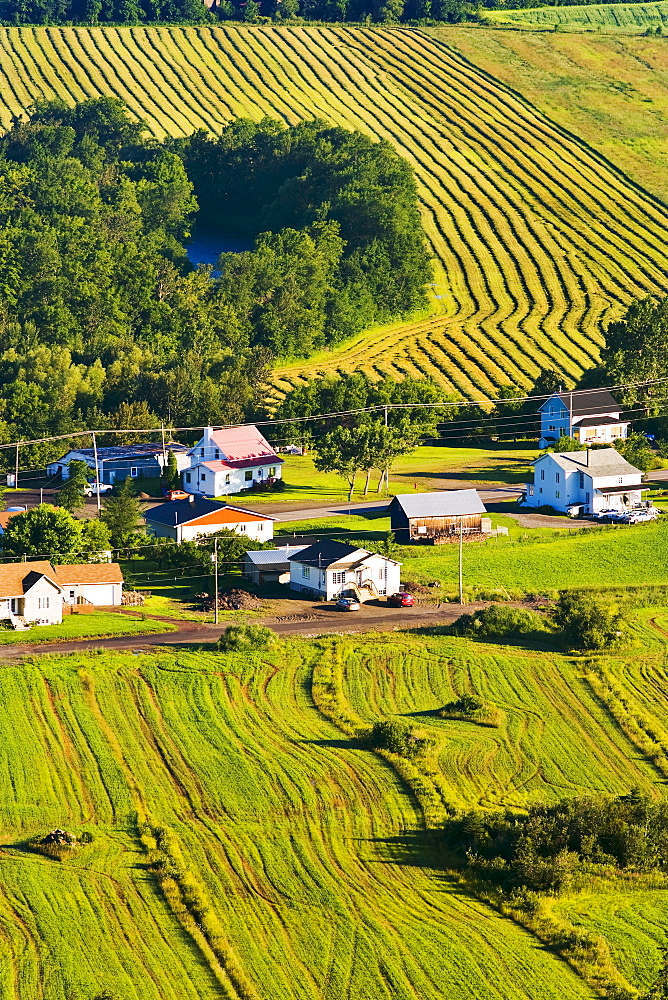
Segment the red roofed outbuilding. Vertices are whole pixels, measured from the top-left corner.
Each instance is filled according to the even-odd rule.
[[[256,426],[238,426],[222,430],[215,430],[211,427],[204,428],[203,436],[190,452],[192,466],[182,473],[183,489],[187,492],[213,497],[234,494],[257,485],[270,484],[281,478],[281,466],[284,460],[279,458]]]

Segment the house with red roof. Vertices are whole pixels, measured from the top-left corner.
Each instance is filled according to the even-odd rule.
[[[189,499],[164,502],[146,511],[143,516],[148,530],[153,536],[170,538],[178,543],[213,534],[224,529],[233,531],[244,537],[262,542],[272,540],[275,518],[262,514],[202,497],[192,495]]]
[[[270,485],[281,477],[281,467],[284,460],[278,457],[269,443],[255,426],[239,426],[222,430],[215,430],[211,427],[204,428],[203,436],[190,452],[191,466],[182,472],[182,484],[185,492],[213,497],[232,494],[260,485]]]

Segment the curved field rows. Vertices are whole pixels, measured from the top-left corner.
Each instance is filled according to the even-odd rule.
[[[0,675],[0,725],[5,773],[0,802],[0,966],[7,972],[0,986],[2,1000],[63,1000],[74,993],[91,994],[105,988],[129,1000],[210,1000],[237,995],[262,1000],[530,1000],[583,1000],[591,994],[568,968],[527,933],[442,879],[422,835],[420,814],[392,770],[372,753],[358,748],[319,715],[310,698],[310,661],[322,653],[318,646],[297,642],[273,655],[160,654],[137,657],[110,654],[41,659],[37,665],[4,668]],[[189,877],[203,888],[223,929],[226,949],[252,986],[245,993],[222,990],[200,934],[190,934],[167,906],[137,838],[137,815],[169,829],[179,842]],[[61,863],[24,851],[21,840],[55,824],[95,832],[94,844]]]
[[[413,164],[418,179],[424,223],[435,258],[433,316],[369,332],[337,350],[276,371],[274,392],[279,394],[308,374],[356,369],[396,376],[428,374],[467,397],[484,395],[503,383],[527,387],[541,367],[548,366],[575,375],[595,363],[602,338],[602,326],[634,296],[668,290],[668,257],[664,238],[668,215],[665,207],[514,93],[433,36],[407,29],[166,27],[162,28],[0,28],[0,121],[5,124],[35,99],[57,95],[69,102],[99,94],[117,94],[157,134],[183,134],[200,127],[217,130],[234,116],[277,116],[289,122],[314,116],[388,140]]]
[[[592,29],[626,33],[633,32],[639,33],[648,27],[656,27],[668,22],[668,3],[664,0],[649,3],[573,5],[565,9],[560,7],[529,8],[504,12],[491,11],[488,16],[491,22],[512,24],[530,29],[536,27],[544,29],[548,25],[559,25],[564,28],[571,28],[575,30]]]

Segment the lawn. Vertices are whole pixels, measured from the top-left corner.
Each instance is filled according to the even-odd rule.
[[[5,972],[1,1000],[66,1000],[107,990],[124,1000],[305,1000],[442,1000],[585,1000],[595,994],[551,948],[446,877],[435,834],[425,837],[422,809],[394,768],[340,730],[319,711],[313,697],[315,672],[331,671],[331,689],[363,725],[383,718],[416,721],[436,740],[435,778],[457,808],[521,806],[586,793],[620,794],[635,786],[656,796],[665,796],[665,778],[627,735],[589,681],[586,661],[558,653],[434,635],[427,633],[279,640],[273,648],[236,654],[167,651],[138,655],[109,652],[41,656],[0,670],[0,837],[0,961]],[[645,989],[658,969],[668,918],[664,891],[644,884],[621,893],[582,891],[553,901],[563,917],[606,936],[618,967],[632,985]],[[666,639],[655,629],[652,643],[604,659],[641,721],[651,715],[656,739],[666,740]],[[28,851],[25,840],[55,827],[92,834],[93,841],[59,863]],[[499,710],[494,727],[437,718],[434,710],[464,692],[479,693]],[[665,608],[640,615],[640,638],[656,617],[665,620]]]
[[[26,631],[16,631],[0,630],[0,644],[46,643],[88,638],[128,635],[139,635],[172,631],[177,627],[172,625],[129,615],[100,611],[96,611],[89,614],[78,614],[65,616],[62,623],[48,626],[34,626]]]
[[[501,484],[516,485],[524,483],[530,471],[530,464],[539,453],[535,443],[493,444],[483,447],[461,447],[423,446],[395,463],[390,473],[390,491],[379,494],[376,490],[379,474],[374,474],[368,496],[364,496],[365,475],[358,475],[354,499],[372,501],[380,496],[384,498],[398,494],[460,488],[467,484],[481,486]],[[230,499],[242,505],[244,501],[253,503],[264,502],[331,501],[340,502],[347,500],[349,487],[346,481],[336,473],[324,473],[316,471],[312,455],[302,456],[287,456],[282,472],[285,489],[280,491],[272,490],[243,492]]]

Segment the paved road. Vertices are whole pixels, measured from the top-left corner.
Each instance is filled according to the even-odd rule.
[[[313,611],[285,616],[268,616],[256,620],[268,626],[279,634],[310,636],[326,633],[358,633],[379,630],[407,629],[445,624],[453,621],[464,612],[460,604],[441,604],[399,609],[383,607],[367,607],[358,612],[347,613],[314,606]],[[143,636],[122,636],[36,645],[22,644],[0,646],[0,660],[11,661],[27,656],[74,652],[103,648],[112,651],[142,651],[152,648],[187,644],[198,645],[215,642],[226,629],[220,626],[204,625],[194,622],[183,622],[177,631]],[[467,614],[485,606],[481,603],[472,603],[465,606]]]
[[[391,499],[364,502],[338,503],[327,505],[316,505],[305,503],[284,505],[278,504],[262,504],[244,503],[243,506],[261,512],[269,513],[279,521],[296,521],[309,520],[335,516],[339,514],[362,514],[376,511],[381,512],[388,509]],[[505,486],[491,488],[479,489],[478,492],[483,502],[490,502],[517,499],[523,491],[519,487]]]

